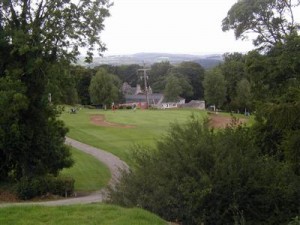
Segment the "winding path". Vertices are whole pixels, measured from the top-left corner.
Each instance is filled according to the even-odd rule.
[[[75,148],[93,156],[100,161],[106,165],[109,169],[111,173],[111,178],[108,185],[114,185],[119,179],[121,174],[121,170],[128,170],[128,165],[113,154],[77,141],[67,137],[65,143]],[[12,203],[8,203],[0,204],[0,207],[12,206],[29,205],[34,205],[55,206],[62,205],[81,204],[85,204],[98,202],[102,202],[107,196],[106,188],[101,189],[101,190],[94,192],[87,196],[70,198],[66,199],[52,201],[38,202],[30,202]]]

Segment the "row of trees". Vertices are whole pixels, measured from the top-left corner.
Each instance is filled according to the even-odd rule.
[[[154,92],[165,93],[166,98],[171,101],[175,100],[180,96],[186,99],[186,101],[202,99],[206,100],[207,105],[215,105],[219,108],[229,111],[234,111],[255,110],[255,102],[260,101],[265,101],[283,92],[288,87],[283,85],[288,78],[289,81],[287,85],[292,85],[296,86],[297,82],[292,82],[297,78],[296,71],[292,71],[288,66],[297,67],[297,36],[293,37],[291,36],[284,46],[276,46],[267,53],[262,53],[255,51],[250,52],[247,54],[233,53],[224,55],[224,62],[216,67],[205,71],[199,64],[192,62],[184,62],[178,65],[172,65],[168,62],[154,63],[149,70],[148,83]],[[142,67],[138,65],[127,65],[115,66],[105,65],[94,68],[86,68],[79,66],[60,65],[52,66],[51,71],[52,75],[48,81],[46,92],[52,93],[54,102],[72,104],[79,103],[84,105],[95,104],[111,104],[111,102],[120,102],[124,99],[120,92],[122,83],[126,82],[133,86],[141,84],[143,89],[143,82],[137,72]],[[91,82],[97,73],[104,77],[97,81],[97,86]],[[96,100],[95,94],[97,90],[101,98]],[[272,75],[265,76],[269,71],[272,70]],[[268,66],[262,66],[263,60]],[[283,78],[287,73],[289,77]],[[102,91],[105,86],[107,91]]]
[[[52,98],[55,103],[59,103],[72,104],[79,103],[84,105],[95,104],[109,105],[113,102],[118,103],[124,100],[121,91],[122,84],[126,82],[133,87],[140,83],[143,88],[144,83],[137,70],[143,67],[133,64],[131,65],[123,65],[119,66],[103,65],[93,68],[87,68],[79,66],[69,65],[65,65],[60,67],[56,67],[52,69],[55,75],[50,78],[48,83],[47,90],[49,93],[53,93]],[[148,76],[148,83],[154,92],[165,93],[167,99],[171,101],[176,100],[180,96],[186,98],[188,101],[194,99],[204,99],[203,81],[205,72],[201,65],[193,62],[184,62],[176,66],[172,65],[168,62],[154,63],[150,69]]]

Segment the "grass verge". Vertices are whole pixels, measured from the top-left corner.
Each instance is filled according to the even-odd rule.
[[[59,174],[62,176],[67,176],[71,177],[75,179],[75,192],[90,192],[101,189],[102,187],[106,186],[111,176],[108,168],[104,164],[100,162],[92,156],[82,152],[72,147],[72,156],[75,162],[72,168],[65,169]]]
[[[116,206],[100,204],[91,204],[89,205],[61,206],[57,207],[30,206],[22,207],[16,207],[0,208],[0,224],[11,225],[67,225],[118,225],[167,225],[167,223],[159,217],[144,210],[135,208],[129,209]]]

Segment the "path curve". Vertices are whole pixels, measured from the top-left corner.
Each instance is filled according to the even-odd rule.
[[[98,160],[105,164],[109,169],[111,174],[111,178],[108,185],[114,185],[119,179],[121,175],[121,170],[128,170],[129,168],[127,164],[116,156],[110,153],[105,151],[88,145],[67,137],[66,138],[65,143],[81,151],[94,156]],[[6,203],[0,204],[0,207],[12,206],[31,205],[57,206],[60,205],[83,204],[101,202],[105,200],[107,196],[106,188],[102,188],[101,190],[94,192],[87,196],[64,199],[52,201],[38,202],[32,202],[10,203]]]

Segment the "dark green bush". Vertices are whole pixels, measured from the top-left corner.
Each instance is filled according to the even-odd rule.
[[[51,181],[53,181],[53,186],[51,192],[53,194],[62,196],[66,197],[71,196],[74,192],[74,184],[75,182],[73,178],[65,177],[61,178],[55,178]]]
[[[17,187],[17,196],[21,199],[26,200],[31,199],[35,197],[39,197],[48,194],[58,195],[66,197],[72,195],[74,191],[74,179],[72,178],[61,178],[50,176],[46,176],[44,177],[26,178],[22,178],[18,184]]]
[[[196,225],[204,223],[206,225],[258,224],[263,225],[277,225],[286,224],[294,217],[299,214],[300,184],[300,179],[294,171],[289,163],[278,161],[272,157],[262,155],[260,149],[253,140],[251,128],[243,127],[230,127],[224,130],[213,131],[196,119],[193,119],[184,125],[176,124],[172,125],[167,135],[157,142],[156,148],[152,149],[148,147],[138,146],[134,155],[134,166],[129,173],[124,173],[120,183],[110,191],[110,202],[125,206],[134,207],[138,206],[151,211],[170,221],[177,221],[186,225]]]
[[[47,178],[43,177],[31,178],[29,178],[26,177],[21,179],[17,186],[17,194],[19,198],[24,200],[29,199],[46,194],[48,189],[49,189],[48,186]]]

